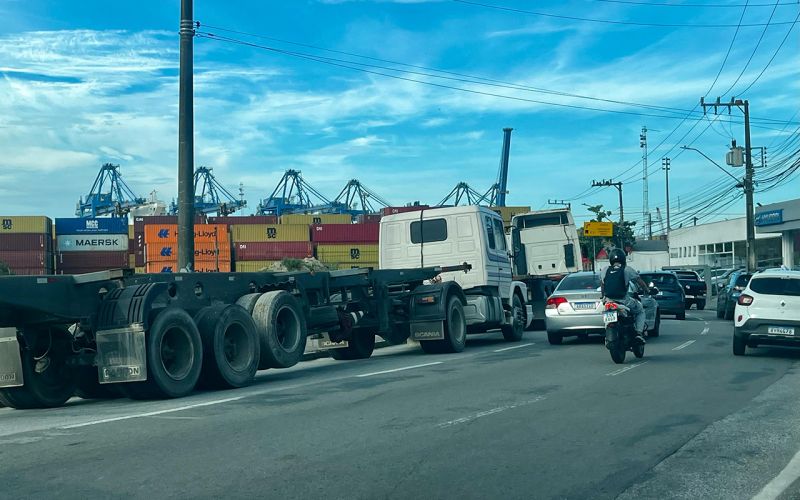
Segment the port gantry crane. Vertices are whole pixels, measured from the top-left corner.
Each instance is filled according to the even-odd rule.
[[[329,213],[342,213],[345,209],[343,204],[331,201],[304,180],[299,170],[288,169],[283,175],[270,196],[260,202],[257,209],[258,215],[275,215],[279,216],[285,213],[301,213],[306,212]]]
[[[203,166],[199,166],[195,171],[194,176],[194,187],[195,191],[194,200],[194,208],[196,213],[201,213],[206,215],[215,213],[221,216],[229,215],[247,206],[247,202],[243,198],[243,189],[241,183],[239,191],[239,199],[236,199],[216,178],[211,171],[214,169]],[[170,208],[170,214],[177,214],[178,208],[177,204],[173,201]]]
[[[122,178],[119,165],[104,163],[101,168],[88,194],[84,197],[79,198],[75,214],[79,217],[95,217],[103,215],[124,216],[133,209],[146,205],[148,200],[137,196]]]
[[[381,208],[390,206],[390,203],[369,189],[356,179],[351,178],[333,202],[337,206],[342,205],[347,213],[354,215],[373,213],[377,213]]]

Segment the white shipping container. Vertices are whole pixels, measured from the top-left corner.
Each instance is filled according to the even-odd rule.
[[[99,234],[80,234],[78,235],[57,235],[57,248],[59,252],[78,252],[101,251],[128,251],[128,234],[122,234],[105,235]]]

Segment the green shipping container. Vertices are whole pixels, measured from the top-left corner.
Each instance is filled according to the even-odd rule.
[[[269,269],[275,261],[262,260],[264,261],[251,261],[237,262],[235,265],[235,272],[258,272],[264,269]]]
[[[231,225],[231,232],[233,241],[237,243],[256,242],[265,242],[269,241],[278,242],[298,241],[302,242],[306,242],[310,241],[310,233],[309,226],[304,224],[244,224],[240,225]]]
[[[378,261],[378,244],[322,244],[317,246],[316,251],[317,259],[324,263],[351,264],[357,264],[363,262],[370,263],[374,263]]]
[[[50,218],[43,216],[8,216],[2,215],[0,218],[0,234],[6,233],[11,234],[27,233],[44,234],[52,235],[53,231],[53,223]]]
[[[345,224],[352,223],[352,216],[345,214],[288,214],[280,216],[280,224],[303,224],[307,225],[316,224]]]

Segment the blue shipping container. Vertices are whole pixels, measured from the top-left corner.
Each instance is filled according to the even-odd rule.
[[[59,218],[55,219],[56,231],[56,235],[97,234],[128,234],[128,217],[99,217],[97,218]]]

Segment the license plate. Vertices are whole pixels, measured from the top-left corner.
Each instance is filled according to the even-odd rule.
[[[603,316],[604,325],[605,324],[607,325],[611,323],[617,322],[618,319],[618,315],[617,311],[606,311]]]
[[[687,294],[686,293],[685,298],[689,299],[694,298],[696,297],[694,295]]]
[[[576,310],[590,310],[595,309],[596,305],[594,302],[577,302],[573,304],[573,308]]]
[[[788,335],[795,336],[795,331],[794,327],[768,327],[768,334],[784,335]]]

